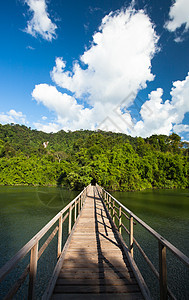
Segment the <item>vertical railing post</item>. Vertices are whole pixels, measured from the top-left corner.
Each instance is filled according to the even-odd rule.
[[[80,211],[82,208],[82,194],[80,197]]]
[[[162,300],[166,300],[168,298],[167,295],[167,274],[166,257],[166,246],[164,246],[159,240],[159,276],[160,294],[160,299]]]
[[[105,203],[105,191],[103,189],[103,199]]]
[[[113,221],[115,224],[115,201],[113,199]]]
[[[122,210],[120,205],[119,210],[119,232],[121,235],[122,227]]]
[[[109,212],[111,216],[111,198],[112,197],[108,196],[108,202]]]
[[[133,256],[133,218],[134,217],[130,216],[130,251],[132,258]]]
[[[31,250],[30,261],[30,265],[29,280],[28,297],[29,300],[33,300],[34,298],[34,293],[35,285],[37,270],[38,252],[38,241],[33,247]]]
[[[75,200],[74,209],[74,222],[76,222],[77,216],[77,205]]]
[[[72,206],[70,206],[69,211],[69,226],[68,233],[70,234],[71,233],[72,223]]]
[[[58,251],[57,255],[58,259],[61,254],[62,250],[62,214],[59,219],[59,223],[58,238],[58,250],[57,253]]]
[[[80,212],[80,196],[78,199],[78,215]]]

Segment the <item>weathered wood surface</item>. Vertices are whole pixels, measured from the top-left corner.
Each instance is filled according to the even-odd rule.
[[[52,299],[96,299],[97,296],[100,299],[144,299],[136,280],[134,274],[124,253],[121,242],[118,236],[112,227],[107,213],[95,187],[91,187],[88,191],[88,195],[79,220],[72,237],[65,255],[61,269],[53,292]]]

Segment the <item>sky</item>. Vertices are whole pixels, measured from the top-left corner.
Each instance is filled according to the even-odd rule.
[[[0,124],[12,123],[25,125],[34,129],[51,132],[86,129],[120,132],[133,136],[147,137],[156,134],[164,134],[169,135],[174,132],[180,135],[183,141],[189,141],[189,0],[137,0],[133,1],[113,0],[9,0],[1,2],[0,18],[1,26],[0,69]]]

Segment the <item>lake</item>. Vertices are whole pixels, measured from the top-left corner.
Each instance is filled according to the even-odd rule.
[[[165,238],[186,255],[189,257],[189,190],[145,190],[147,191],[133,192],[115,192],[111,194],[133,212],[155,230]],[[189,270],[167,249],[167,260],[168,280],[168,284],[174,292],[178,299],[189,299],[189,290],[188,286],[189,280]],[[158,261],[158,243],[156,239],[141,226],[137,224],[134,228],[134,235],[136,239],[145,251],[146,253],[154,264],[157,270],[159,270]],[[158,295],[159,289],[157,280],[153,273],[152,273],[136,247],[134,245],[134,257],[148,286],[153,290],[152,296],[156,299],[158,299]],[[126,233],[124,236],[127,243],[130,242]]]
[[[0,268],[51,219],[76,196],[80,192],[74,191],[68,191],[60,188],[49,187],[0,187]],[[175,246],[179,248],[183,253],[189,256],[189,241],[188,237],[189,221],[189,190],[148,190],[140,192],[116,192],[112,193],[115,197],[149,225],[167,239]],[[168,276],[169,285],[173,286],[174,291],[179,299],[189,299],[188,288],[188,275],[179,262],[175,262],[175,258],[168,252],[168,271],[175,276]],[[136,238],[145,250],[151,249],[150,258],[158,268],[156,261],[158,254],[157,242],[137,224],[134,228]],[[157,283],[155,286],[153,275],[149,271],[136,249],[134,247],[134,256],[138,264],[143,270],[143,275],[153,289],[153,297],[158,299],[157,294]],[[41,272],[44,274],[50,273],[53,263],[49,256],[45,261],[46,269],[42,268],[43,263],[41,263]],[[0,295],[2,296],[15,274],[10,276],[0,290]],[[16,299],[23,298],[24,286]],[[46,285],[47,278],[40,282],[41,287]],[[181,285],[184,292],[181,293],[177,287],[178,283]],[[52,251],[57,239],[53,242],[48,251]],[[22,272],[23,268],[21,265],[16,272]],[[38,300],[40,298],[42,291],[38,290]],[[23,264],[30,260],[27,256]],[[56,257],[53,261],[56,264]],[[128,237],[124,236],[126,241]],[[38,280],[42,280],[40,276]]]

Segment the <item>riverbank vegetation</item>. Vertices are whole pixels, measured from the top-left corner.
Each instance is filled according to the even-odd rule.
[[[145,139],[138,137],[134,138],[124,134],[99,131],[95,132],[86,130],[82,130],[73,132],[66,132],[62,130],[56,133],[46,133],[28,128],[23,125],[6,124],[8,125],[0,125],[0,185],[58,185],[73,189],[80,189],[89,184],[93,178],[101,185],[107,189],[125,191],[140,190],[148,188],[185,188],[189,186],[189,144],[185,142],[181,142],[181,138],[174,133],[169,136],[163,135],[154,135]],[[46,149],[43,143],[49,141]]]

